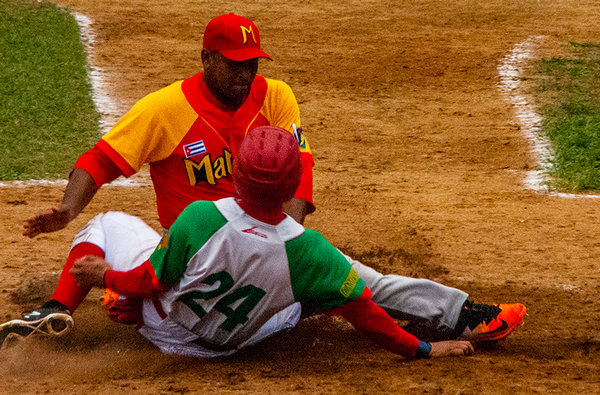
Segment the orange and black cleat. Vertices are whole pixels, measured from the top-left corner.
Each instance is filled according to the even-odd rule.
[[[523,324],[523,318],[527,314],[525,306],[519,303],[493,305],[477,304],[467,301],[464,306],[456,329],[461,331],[458,339],[468,340],[475,343],[500,340],[505,338],[519,326]]]

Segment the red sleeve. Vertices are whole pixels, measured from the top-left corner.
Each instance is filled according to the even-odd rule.
[[[165,291],[168,287],[160,282],[155,273],[155,271],[149,260],[148,260],[141,265],[129,271],[120,271],[110,270],[106,271],[104,277],[105,287],[110,289],[119,294],[128,297],[149,298]]]
[[[108,143],[104,139],[99,141],[95,146],[104,153],[121,171],[126,177],[130,177],[137,172],[123,157],[119,152],[118,152]]]
[[[405,331],[400,327],[396,323],[383,309],[375,304],[371,299],[371,292],[366,286],[364,291],[359,298],[339,308],[330,311],[326,314],[333,315],[341,315],[346,319],[358,330],[376,343],[390,351],[408,358],[413,358],[419,346],[419,340],[414,336]]]
[[[78,168],[83,170],[90,174],[99,189],[103,184],[109,183],[124,174],[118,166],[97,145],[90,149],[82,155],[79,158],[75,164],[74,168]]]
[[[309,214],[315,211],[315,207],[313,203],[313,171],[314,159],[310,153],[301,153],[301,157],[302,171],[301,180],[298,188],[294,197],[302,199],[309,203],[309,206],[307,214]]]

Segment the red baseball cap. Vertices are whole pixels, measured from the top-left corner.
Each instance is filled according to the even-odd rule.
[[[231,13],[214,18],[210,21],[206,27],[203,39],[203,47],[208,50],[214,51],[218,51],[227,58],[234,61],[242,61],[257,58],[266,58],[272,60],[270,56],[260,49],[260,38],[258,29],[254,23],[246,18]]]

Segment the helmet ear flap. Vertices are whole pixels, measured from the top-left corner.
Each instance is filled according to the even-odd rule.
[[[298,143],[291,132],[281,128],[270,126],[262,126],[249,131],[242,142],[234,159],[233,179],[236,192],[240,198],[260,207],[269,208],[280,208],[283,203],[293,197],[299,185],[302,170]]]

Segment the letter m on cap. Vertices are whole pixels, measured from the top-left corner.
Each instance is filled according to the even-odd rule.
[[[241,32],[242,32],[243,40],[242,44],[244,44],[247,42],[248,38],[248,34],[250,34],[251,35],[254,42],[257,43],[252,27],[253,26],[251,26],[247,28],[244,26],[240,26]]]

